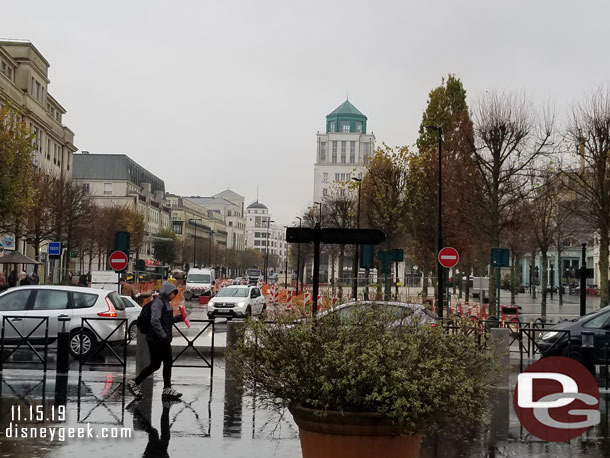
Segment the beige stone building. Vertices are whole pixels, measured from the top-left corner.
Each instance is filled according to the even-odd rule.
[[[67,110],[50,94],[49,63],[30,41],[5,40],[0,42],[0,105],[8,104],[21,114],[23,120],[31,129],[34,136],[35,148],[33,163],[47,173],[54,175],[64,174],[68,178],[72,176],[73,154],[77,149],[74,145],[74,133],[63,122],[63,116]]]

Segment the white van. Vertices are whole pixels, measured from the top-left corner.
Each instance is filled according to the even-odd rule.
[[[213,296],[215,283],[215,271],[212,269],[193,269],[195,268],[189,270],[186,278],[186,287],[184,295],[186,300],[190,300],[194,298],[198,298],[200,296]]]

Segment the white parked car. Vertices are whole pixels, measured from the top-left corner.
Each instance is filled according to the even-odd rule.
[[[125,306],[125,311],[127,315],[128,321],[128,334],[129,332],[128,340],[135,340],[137,337],[137,320],[141,312],[142,308],[135,300],[128,296],[120,296]]]
[[[93,352],[102,339],[108,339],[108,344],[119,344],[123,341],[127,329],[125,325],[115,331],[119,323],[113,320],[93,320],[82,326],[82,318],[127,318],[124,303],[116,292],[83,287],[32,285],[11,288],[0,294],[0,329],[4,323],[4,345],[18,344],[20,338],[18,331],[24,337],[30,335],[29,342],[34,345],[45,344],[45,327],[37,317],[48,317],[48,343],[52,344],[57,340],[57,336],[62,327],[59,317],[70,317],[67,327],[70,333],[70,353],[78,358],[81,350],[81,328],[83,329],[82,352],[85,356]],[[4,316],[11,317],[4,320]]]
[[[213,319],[216,317],[237,318],[262,315],[266,309],[266,303],[265,298],[260,289],[256,286],[238,285],[232,285],[221,289],[210,301],[208,304],[207,312],[208,318]]]
[[[361,301],[357,302],[350,302],[336,306],[326,311],[322,312],[317,316],[321,317],[333,313],[337,313],[343,319],[348,320],[360,311],[377,311],[394,315],[398,321],[408,324],[429,325],[433,325],[437,322],[438,317],[421,304],[404,303],[400,302],[366,301]]]

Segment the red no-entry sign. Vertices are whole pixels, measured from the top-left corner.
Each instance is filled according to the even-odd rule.
[[[110,254],[109,259],[109,263],[112,269],[116,272],[121,272],[127,268],[128,262],[128,257],[124,252],[120,251],[115,251]]]
[[[459,256],[458,252],[455,248],[449,247],[445,247],[440,250],[438,256],[439,263],[444,267],[451,268],[458,264]]]

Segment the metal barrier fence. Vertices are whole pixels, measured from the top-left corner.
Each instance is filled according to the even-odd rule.
[[[47,370],[48,357],[49,317],[10,315],[2,316],[2,327],[0,337],[0,373],[2,373],[5,361],[17,351],[25,343],[29,349],[38,359],[38,361],[11,361],[11,363],[18,364],[26,364],[39,363],[43,364],[45,374]],[[44,322],[44,357],[39,353],[30,341],[31,336],[40,328]],[[17,325],[13,323],[24,320],[39,320],[38,322],[25,337]],[[9,342],[8,344],[13,348],[5,357],[4,353],[6,340],[18,340],[18,342]],[[6,339],[7,323],[9,324],[8,329],[13,331],[17,334],[14,339]]]
[[[187,342],[187,346],[182,349],[173,359],[173,367],[209,368],[213,375],[214,353],[215,320],[194,319],[193,320],[189,320],[191,324],[194,323],[206,323],[204,327],[197,333],[193,339],[189,339],[175,323],[174,327]],[[208,360],[194,345],[195,341],[201,336],[211,327],[211,346],[210,359]],[[204,365],[182,364],[175,364],[176,362],[189,348],[192,348],[193,350],[204,363]]]
[[[80,341],[79,374],[81,374],[84,365],[97,366],[119,366],[123,367],[123,375],[126,375],[127,355],[127,348],[128,332],[127,328],[128,318],[84,318],[83,316],[79,335]],[[115,322],[119,324],[110,332],[106,338],[102,338],[95,328],[90,323],[98,321],[109,322]],[[87,360],[100,353],[103,348],[108,348],[119,363],[105,362],[88,362]],[[123,357],[119,356],[109,342],[109,340],[120,328],[123,328],[122,336],[122,340],[114,340],[122,343],[123,348]],[[83,356],[83,339],[87,331],[91,332],[94,339],[99,345]]]

